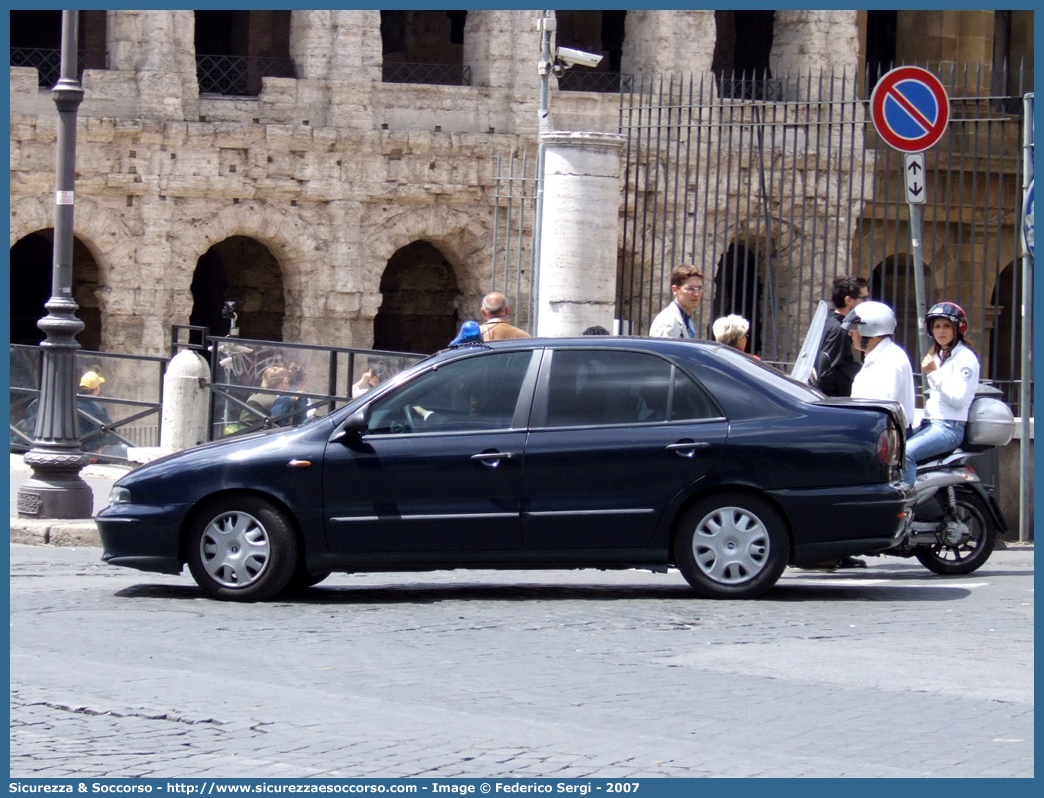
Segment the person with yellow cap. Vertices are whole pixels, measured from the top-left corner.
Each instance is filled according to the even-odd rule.
[[[95,397],[100,397],[101,385],[106,381],[95,368],[83,373],[80,379],[77,397],[77,417],[79,435],[83,452],[101,452],[105,450],[109,453],[122,454],[125,450],[119,438],[108,430],[112,423],[106,407]],[[27,408],[24,420],[16,426],[31,437],[35,430],[39,401],[35,398]],[[20,438],[16,439],[12,432],[12,443],[24,445]]]
[[[100,387],[106,380],[93,369],[84,373],[80,380],[79,385],[81,389],[81,393],[87,393],[93,396],[100,395]]]
[[[113,445],[119,445],[119,440],[107,429],[113,424],[106,408],[97,398],[101,392],[101,386],[106,379],[93,369],[84,373],[80,378],[77,402],[79,432],[83,451],[99,452]]]

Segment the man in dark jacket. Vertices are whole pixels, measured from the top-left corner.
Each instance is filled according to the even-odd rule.
[[[834,310],[827,318],[821,351],[828,363],[819,376],[817,387],[828,396],[850,396],[854,378],[861,365],[855,358],[850,338],[840,325],[847,315],[860,303],[869,298],[868,285],[864,277],[844,276],[835,279],[832,294]]]

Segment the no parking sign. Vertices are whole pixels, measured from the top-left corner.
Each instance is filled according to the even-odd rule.
[[[880,78],[871,95],[871,117],[878,134],[885,143],[897,150],[908,153],[923,152],[938,143],[948,126],[950,112],[948,96],[939,78],[921,67],[903,66],[891,70]]]

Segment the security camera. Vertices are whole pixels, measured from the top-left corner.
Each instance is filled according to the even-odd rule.
[[[579,50],[562,47],[556,49],[556,58],[568,67],[580,65],[590,67],[597,67],[602,60],[603,56]]]

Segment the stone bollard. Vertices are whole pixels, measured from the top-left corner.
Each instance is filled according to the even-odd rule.
[[[137,462],[145,462],[173,452],[197,446],[207,441],[208,405],[208,392],[205,386],[210,374],[207,362],[200,354],[185,348],[172,358],[164,376],[162,397],[159,447],[137,447],[129,450],[128,459]]]
[[[208,393],[205,385],[209,378],[209,365],[199,353],[185,348],[172,358],[164,378],[160,435],[160,448],[176,451],[200,445],[207,441]]]

